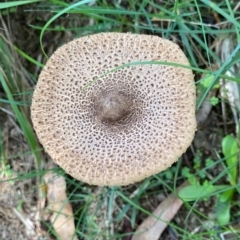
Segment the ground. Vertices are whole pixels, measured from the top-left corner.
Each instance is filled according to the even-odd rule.
[[[60,220],[69,223],[61,228],[69,234],[74,233],[75,239],[130,239],[141,223],[165,200],[174,192],[174,187],[187,182],[192,186],[192,197],[198,187],[207,186],[214,189],[202,198],[193,197],[194,201],[183,200],[181,207],[171,219],[170,223],[157,239],[239,239],[239,190],[238,156],[239,148],[238,144],[239,95],[235,90],[239,88],[240,74],[239,57],[239,19],[240,13],[238,1],[215,1],[218,5],[211,4],[206,1],[149,1],[101,1],[89,3],[83,7],[76,6],[74,11],[65,13],[50,24],[48,29],[43,35],[43,48],[49,57],[62,44],[80,36],[105,31],[117,31],[152,34],[171,39],[179,44],[190,60],[195,76],[197,91],[197,131],[192,144],[179,161],[168,170],[139,183],[124,187],[96,187],[85,184],[71,178],[55,165],[39,143],[33,130],[30,115],[31,96],[42,66],[47,60],[42,51],[39,39],[42,27],[59,11],[70,5],[71,1],[61,2],[55,1],[43,2],[4,9],[0,14],[0,83],[0,228],[0,239],[59,239],[57,234],[61,235],[56,226]],[[52,199],[54,198],[61,202],[60,208]],[[63,213],[71,218],[61,218]],[[135,14],[141,11],[141,15]]]

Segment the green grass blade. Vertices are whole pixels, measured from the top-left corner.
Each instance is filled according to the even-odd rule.
[[[44,66],[44,65],[40,63],[27,54],[25,53],[17,47],[15,45],[14,48],[19,54],[30,62],[34,64],[39,67],[43,68]]]
[[[6,81],[5,78],[4,74],[1,68],[0,69],[0,82],[8,98],[15,115],[23,131],[35,157],[37,162],[37,165],[40,169],[40,160],[39,156],[35,150],[35,148],[36,150],[38,145],[32,128],[29,122],[25,118],[25,117],[19,109],[14,99]]]
[[[93,2],[96,2],[93,0],[84,0],[82,1],[81,1],[71,5],[68,7],[64,9],[52,17],[44,26],[40,34],[40,43],[41,49],[45,56],[48,58],[48,57],[43,48],[43,43],[42,41],[43,35],[48,26],[59,17],[63,14],[67,12],[72,9],[82,5],[85,4]]]
[[[22,5],[29,4],[42,1],[43,0],[31,0],[27,1],[15,1],[3,3],[0,3],[0,9],[4,9],[12,7],[14,7]]]

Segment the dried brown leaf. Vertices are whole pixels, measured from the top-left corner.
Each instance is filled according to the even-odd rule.
[[[47,193],[48,207],[47,207],[52,213],[50,220],[57,235],[59,240],[77,240],[77,237],[74,236],[75,232],[75,227],[72,208],[68,200],[66,193],[66,183],[64,177],[57,175],[54,173],[50,172],[50,173],[45,174],[44,179],[47,185]]]
[[[153,212],[152,214],[157,217],[150,216],[144,220],[140,226],[139,226],[134,235],[131,240],[158,240],[162,233],[165,229],[170,221],[171,221],[178,211],[182,205],[182,200],[178,198],[177,194],[173,193],[172,193],[162,202],[159,205]],[[182,188],[188,184],[184,183],[177,189],[177,193]]]

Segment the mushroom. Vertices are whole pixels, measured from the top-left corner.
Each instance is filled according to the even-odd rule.
[[[73,177],[90,184],[102,186],[127,185],[138,181],[167,169],[181,156],[192,142],[196,128],[195,109],[195,92],[194,77],[191,69],[169,64],[157,64],[153,61],[182,64],[189,67],[189,62],[179,46],[172,42],[156,36],[131,34],[127,33],[100,33],[76,39],[57,49],[47,62],[41,73],[33,95],[31,109],[31,116],[34,128],[39,139],[46,151],[57,164]],[[147,65],[145,61],[152,61]],[[123,63],[128,65],[122,67]]]

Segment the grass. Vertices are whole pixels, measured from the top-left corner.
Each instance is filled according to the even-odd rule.
[[[197,107],[199,111],[212,96],[218,99],[204,123],[198,126],[198,132],[192,146],[176,165],[168,170],[144,180],[140,183],[125,187],[98,188],[84,184],[64,174],[62,170],[55,167],[55,171],[66,178],[68,197],[74,210],[75,232],[79,239],[127,239],[147,216],[151,216],[152,212],[163,198],[174,191],[186,179],[191,183],[190,202],[183,193],[184,205],[160,239],[167,239],[172,234],[181,239],[220,239],[220,235],[229,232],[236,232],[235,240],[240,238],[238,221],[239,217],[239,186],[238,177],[239,134],[236,130],[236,124],[233,120],[232,112],[219,84],[221,78],[238,88],[240,80],[240,20],[240,9],[238,1],[178,0],[155,1],[151,0],[99,1],[86,0],[82,1],[21,1],[0,3],[1,14],[0,37],[0,157],[1,164],[0,181],[14,183],[16,190],[12,196],[22,200],[16,205],[20,212],[25,213],[39,202],[39,193],[44,192],[42,177],[49,169],[47,163],[48,158],[39,144],[31,124],[29,112],[32,92],[37,81],[38,74],[48,58],[58,46],[62,45],[67,38],[71,39],[95,33],[108,31],[142,33],[156,35],[169,39],[179,44],[188,57],[195,75],[196,85],[198,94]],[[21,28],[16,28],[19,32],[32,34],[31,46],[25,43],[25,38],[17,38],[22,35],[15,31],[13,16],[19,16],[23,21]],[[225,60],[216,50],[217,46],[225,53],[221,46],[222,42],[227,39],[231,42],[231,50],[225,54]],[[234,151],[227,155],[226,139],[231,133],[234,137]],[[54,235],[54,231],[50,223],[45,221],[45,231]],[[211,147],[198,143],[202,135],[211,143]],[[198,193],[200,187],[204,191],[202,195]],[[30,204],[26,202],[26,197],[30,199]],[[223,109],[224,105],[226,107],[225,116]],[[239,108],[235,112],[239,116]],[[235,161],[229,161],[235,156]],[[14,152],[13,147],[19,149]]]

